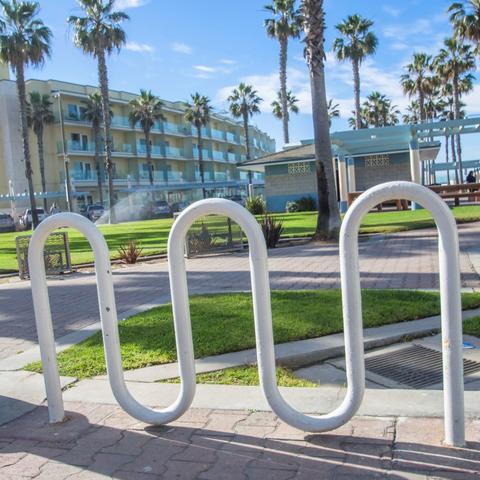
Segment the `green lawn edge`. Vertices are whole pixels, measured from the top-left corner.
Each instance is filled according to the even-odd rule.
[[[196,358],[253,348],[255,341],[251,296],[247,292],[191,296],[190,303],[193,341]],[[343,331],[343,322],[340,290],[314,291],[272,291],[272,307],[274,336],[276,344],[318,337]],[[170,303],[136,315],[120,323],[119,328],[123,368],[128,370],[176,361],[175,337]],[[418,319],[436,315],[440,312],[440,301],[438,292],[400,290],[362,290],[362,298],[365,328]],[[58,359],[60,375],[86,378],[105,373],[104,355],[101,333],[97,332],[91,337],[59,354]],[[463,293],[462,298],[463,309],[472,309],[480,306],[480,293]],[[26,370],[41,372],[41,364],[37,362],[26,366]]]

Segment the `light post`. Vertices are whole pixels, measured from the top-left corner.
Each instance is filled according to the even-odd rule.
[[[71,190],[71,185],[69,167],[69,159],[66,148],[65,132],[64,125],[63,109],[61,96],[60,92],[56,91],[57,92],[53,92],[53,97],[58,99],[59,116],[61,131],[62,149],[64,161],[65,181],[65,186],[67,205],[68,211],[71,212],[73,211],[72,195]]]

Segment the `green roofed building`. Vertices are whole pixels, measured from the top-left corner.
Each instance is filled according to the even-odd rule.
[[[430,177],[425,168],[428,161],[435,160],[442,144],[437,139],[454,134],[476,133],[480,131],[480,117],[463,120],[388,127],[336,132],[331,135],[332,149],[332,160],[336,174],[336,187],[341,211],[346,212],[348,205],[348,193],[363,191],[380,183],[397,180],[413,181],[417,183],[430,184],[435,183],[433,172],[441,170],[437,165],[445,165],[446,169],[455,169],[455,164],[438,164],[429,170]],[[315,160],[313,140],[306,140],[295,146],[288,146],[282,151],[266,155],[242,164],[240,168],[265,174],[265,191],[268,210],[272,212],[285,211],[286,203],[307,196],[317,199],[315,172]],[[464,167],[468,166],[472,162],[464,162]]]

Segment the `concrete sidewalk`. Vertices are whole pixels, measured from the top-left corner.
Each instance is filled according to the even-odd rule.
[[[43,406],[0,429],[0,478],[15,480],[26,479],[47,480],[79,479],[92,480],[104,479],[133,480],[177,479],[230,480],[244,479],[273,480],[294,479],[298,480],[403,479],[478,479],[480,474],[480,420],[472,420],[467,423],[467,447],[450,449],[442,444],[443,424],[442,419],[430,418],[380,417],[356,417],[341,428],[325,434],[306,434],[290,427],[268,412],[236,410],[192,409],[177,421],[163,427],[153,427],[137,422],[117,407],[87,403],[66,403],[68,419],[65,423],[53,425],[47,424],[47,411]]]

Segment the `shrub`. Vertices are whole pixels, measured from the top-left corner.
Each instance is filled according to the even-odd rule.
[[[117,251],[119,255],[119,259],[123,262],[127,264],[133,264],[137,263],[138,259],[141,255],[143,249],[138,246],[135,240],[129,240],[126,246],[125,243],[119,247]]]
[[[286,212],[289,213],[299,212],[299,207],[298,202],[294,201],[288,201],[286,204]]]
[[[215,239],[213,235],[209,231],[207,227],[202,223],[201,229],[199,233],[193,233],[188,236],[189,253],[199,253],[208,251],[212,249],[215,245]]]
[[[261,227],[266,241],[267,248],[275,248],[284,230],[283,226],[283,222],[277,220],[271,216],[265,215],[262,219],[261,223]]]
[[[247,199],[246,203],[246,207],[248,211],[254,215],[265,215],[266,213],[266,203],[262,196],[252,196]]]
[[[315,200],[310,196],[307,196],[300,198],[297,202],[299,209],[298,211],[302,212],[303,211],[313,211],[317,210],[317,206]]]

